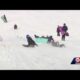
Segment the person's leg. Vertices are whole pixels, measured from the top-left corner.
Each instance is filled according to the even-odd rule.
[[[60,32],[57,32],[57,36],[60,36]]]
[[[30,44],[28,44],[27,47],[34,47],[36,45]]]
[[[62,40],[65,41],[65,35],[66,34],[62,35]]]
[[[34,46],[38,46],[36,42],[34,40],[30,45],[34,47]]]
[[[65,40],[65,33],[64,35],[64,42]]]
[[[35,45],[38,46],[38,44]]]
[[[59,42],[55,42],[57,43],[57,46],[59,46]]]

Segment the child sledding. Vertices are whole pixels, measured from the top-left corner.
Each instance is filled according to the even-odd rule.
[[[46,44],[51,44],[53,47],[65,47],[65,45],[60,43],[59,41],[55,41],[54,38],[52,37],[52,35],[46,37],[44,36],[43,38],[46,38],[47,39],[47,43]],[[40,38],[39,36],[37,38]],[[42,38],[42,37],[41,38]]]
[[[53,41],[52,39],[51,44],[52,46],[57,47],[65,47],[65,45],[63,44],[61,44],[57,41]]]
[[[65,47],[65,45],[60,43],[59,41],[55,41],[53,37],[51,36],[53,35],[47,36],[43,36],[39,37],[38,35],[34,35],[34,36],[38,41],[37,40],[38,44],[39,42],[43,43],[50,44],[55,47]],[[57,36],[60,36],[61,34],[61,38],[64,42],[65,41],[65,37],[70,35],[69,34],[67,31],[68,31],[68,28],[64,22],[63,26],[59,26],[58,24],[57,31]],[[38,46],[36,42],[36,41],[35,41],[28,35],[26,36],[28,43],[28,45],[23,44],[24,47],[31,47]]]
[[[25,47],[33,47],[38,46],[34,40],[28,35],[26,35],[26,40],[27,38],[28,45],[24,44],[22,45]]]
[[[47,39],[47,40],[46,44],[50,44],[54,47],[65,47],[65,45],[64,44],[60,44],[59,42],[54,40],[52,36],[48,36]],[[26,40],[27,38],[28,45],[24,44],[22,45],[25,47],[34,47],[39,45],[28,35],[26,35]],[[36,37],[39,38],[41,37]]]
[[[48,43],[55,47],[65,47],[65,45],[64,44],[60,44],[59,41],[55,41],[51,35],[51,37],[49,41],[48,39],[49,42]]]

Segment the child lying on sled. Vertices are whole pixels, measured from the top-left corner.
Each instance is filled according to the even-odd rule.
[[[55,47],[65,47],[65,45],[63,44],[61,44],[57,41],[51,40],[51,45]]]

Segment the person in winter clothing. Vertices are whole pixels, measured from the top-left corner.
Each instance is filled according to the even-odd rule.
[[[52,36],[49,36],[48,39],[48,43],[52,42],[51,41],[51,40],[55,41],[54,40]]]
[[[34,36],[35,38],[39,38],[39,36],[35,35]]]
[[[1,15],[2,20],[6,23],[8,22],[5,14],[2,16]]]
[[[58,24],[57,31],[57,36],[60,36],[60,26]]]
[[[67,32],[68,28],[66,24],[64,22],[62,29],[63,31]]]
[[[28,43],[27,47],[31,46],[34,47],[35,45],[38,46],[32,38],[28,35],[26,35],[26,36]]]
[[[14,28],[15,29],[17,29],[17,25],[15,23]]]
[[[65,47],[65,45],[63,44],[61,44],[57,41],[55,41],[51,40],[51,45],[55,47]]]
[[[62,29],[62,40],[66,41],[65,40],[65,38],[68,28],[64,22]]]
[[[65,40],[65,36],[69,36],[69,33],[67,32],[68,30],[68,28],[64,22],[63,26],[59,26],[58,24],[57,31],[57,36],[60,36],[60,32],[62,36],[61,38],[64,42]]]

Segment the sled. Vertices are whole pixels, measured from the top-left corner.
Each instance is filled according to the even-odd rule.
[[[39,44],[40,43],[47,43],[48,41],[48,39],[44,38],[35,38],[35,42]]]

